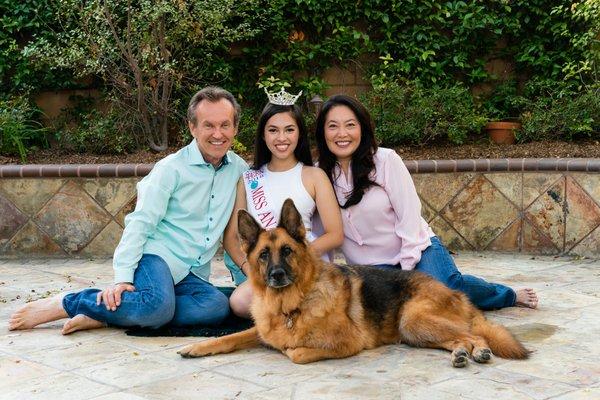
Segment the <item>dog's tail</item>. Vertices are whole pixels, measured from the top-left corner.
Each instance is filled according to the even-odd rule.
[[[488,343],[493,354],[501,358],[514,359],[527,359],[532,351],[527,350],[519,340],[515,338],[513,334],[508,329],[501,325],[490,322],[485,318],[481,312],[477,311],[472,321],[472,331],[475,335],[484,337]]]

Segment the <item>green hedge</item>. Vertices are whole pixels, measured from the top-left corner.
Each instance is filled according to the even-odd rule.
[[[370,110],[376,126],[376,135],[382,144],[390,146],[404,144],[421,145],[434,141],[445,140],[457,144],[463,143],[469,135],[479,133],[487,119],[477,110],[470,91],[462,86],[454,86],[447,88],[428,89],[416,84],[406,84],[388,83],[376,87],[364,97],[365,104]]]
[[[440,1],[414,0],[364,0],[350,3],[333,0],[198,0],[190,2],[134,0],[128,15],[127,2],[116,0],[98,1],[0,0],[0,96],[20,94],[30,95],[41,89],[71,87],[82,77],[92,77],[131,124],[117,124],[118,129],[129,130],[139,144],[152,143],[154,148],[161,148],[160,138],[150,137],[160,130],[172,142],[179,139],[187,100],[194,91],[207,84],[218,84],[236,93],[250,113],[257,114],[266,100],[257,85],[272,76],[293,84],[292,90],[304,90],[307,99],[327,88],[320,76],[328,67],[361,64],[367,77],[376,86],[383,82],[410,82],[402,92],[389,95],[417,99],[412,108],[428,107],[448,101],[456,101],[455,106],[447,105],[435,115],[415,114],[416,121],[388,119],[390,124],[379,130],[389,142],[421,142],[445,136],[458,143],[479,124],[479,115],[498,116],[523,112],[523,87],[528,82],[549,81],[573,94],[582,93],[598,79],[600,16],[600,2],[593,0],[575,2],[562,0]],[[460,104],[470,103],[465,90],[481,83],[496,86],[498,78],[485,70],[486,63],[496,57],[514,64],[515,92],[507,102],[501,91],[483,99],[474,99],[482,108],[457,114]],[[118,37],[125,37],[129,17],[132,50],[138,59],[141,82],[128,81],[134,74],[111,32],[114,27]],[[152,101],[156,92],[161,94],[165,76],[168,97],[165,104]],[[137,108],[142,97],[150,119],[144,120]],[[411,133],[394,133],[394,123],[402,123]],[[166,38],[164,51],[160,52],[161,38]],[[108,25],[107,9],[114,25]],[[121,143],[115,151],[129,148]],[[435,98],[422,97],[423,93],[431,93]],[[537,97],[526,97],[529,103]]]

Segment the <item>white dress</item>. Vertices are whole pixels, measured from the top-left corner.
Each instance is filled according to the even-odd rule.
[[[253,185],[246,182],[246,191],[247,211],[266,229],[271,229],[277,226],[280,218],[281,209],[285,200],[289,198],[293,200],[295,205],[301,216],[304,225],[308,233],[311,229],[311,221],[316,208],[316,204],[314,200],[307,191],[302,182],[302,175],[303,163],[298,162],[294,167],[286,171],[280,172],[273,172],[268,169],[266,164],[261,167],[260,171],[264,174],[264,178]],[[245,182],[249,174],[253,174],[251,169],[244,174]],[[268,208],[261,207],[264,203],[268,203]],[[310,241],[313,239],[310,235],[306,234]]]

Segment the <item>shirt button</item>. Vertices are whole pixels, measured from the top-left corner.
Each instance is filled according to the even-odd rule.
[[[213,218],[211,217],[209,217],[209,221],[213,221]]]
[[[211,195],[211,198],[214,198],[214,195]]]
[[[210,241],[210,240],[207,236],[206,241]]]

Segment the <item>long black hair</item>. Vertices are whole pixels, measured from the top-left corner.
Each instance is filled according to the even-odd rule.
[[[337,106],[347,106],[355,115],[360,125],[361,133],[361,139],[358,147],[351,157],[351,167],[353,183],[353,189],[350,195],[340,207],[347,208],[359,203],[368,188],[378,184],[371,179],[370,175],[375,168],[373,157],[378,147],[374,133],[374,125],[368,111],[359,101],[352,97],[345,95],[335,95],[325,102],[317,118],[315,136],[319,155],[318,160],[320,169],[323,169],[333,184],[336,178],[334,175],[335,167],[338,163],[336,157],[328,148],[325,137],[325,124],[327,115],[331,109]]]
[[[264,108],[259,119],[258,125],[255,138],[254,157],[252,169],[258,170],[264,165],[271,161],[272,153],[268,148],[264,139],[264,132],[267,121],[273,116],[280,113],[290,113],[294,119],[298,127],[298,142],[294,150],[294,154],[297,160],[301,162],[305,165],[312,166],[313,164],[310,148],[308,133],[300,107],[296,105],[285,106],[268,103]]]

